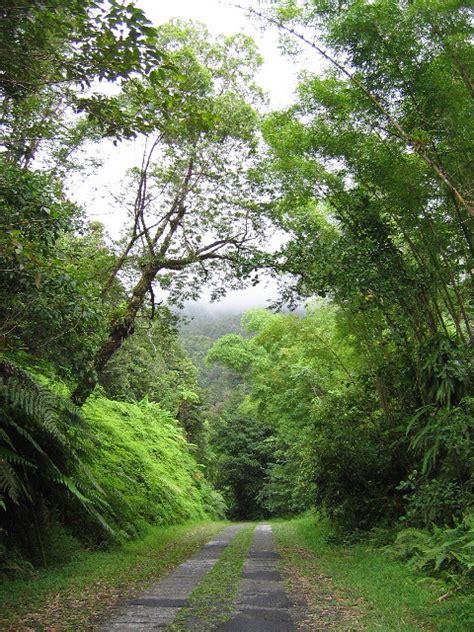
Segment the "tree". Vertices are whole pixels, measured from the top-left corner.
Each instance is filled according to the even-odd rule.
[[[250,173],[254,164],[258,118],[254,106],[261,101],[261,93],[251,80],[260,61],[252,41],[242,35],[211,41],[204,30],[177,22],[162,26],[157,42],[180,72],[169,78],[165,90],[177,95],[173,105],[177,108],[169,118],[155,120],[156,129],[147,136],[143,165],[131,174],[135,195],[129,207],[132,221],[127,244],[111,274],[103,293],[126,265],[131,277],[131,289],[120,314],[110,322],[108,335],[96,354],[88,379],[80,382],[74,394],[74,401],[82,403],[95,386],[97,377],[133,330],[136,318],[149,293],[154,306],[154,285],[171,292],[171,298],[178,301],[198,295],[204,283],[214,282],[216,295],[221,294],[226,284],[234,284],[244,259],[255,256],[257,240],[263,234],[264,222]],[[163,94],[152,77],[148,80],[133,80],[126,86],[123,97],[132,111],[147,107],[153,118],[155,109],[159,110]]]
[[[285,297],[318,295],[334,301],[340,308],[339,327],[360,359],[353,389],[323,396],[323,405],[313,418],[327,421],[332,432],[314,435],[318,491],[335,516],[344,505],[337,500],[351,478],[344,478],[354,463],[373,480],[368,464],[375,463],[387,473],[384,499],[390,496],[395,512],[405,510],[412,522],[446,524],[460,518],[472,502],[465,493],[473,481],[466,471],[469,428],[468,414],[472,384],[472,243],[472,83],[469,76],[472,63],[471,25],[467,3],[383,0],[367,3],[350,0],[343,2],[280,2],[268,18],[327,61],[323,75],[302,74],[295,106],[267,117],[263,129],[272,156],[264,162],[275,192],[274,218],[292,235],[276,258],[276,267],[293,276],[294,284]],[[391,456],[394,445],[401,455],[399,471]],[[429,519],[420,509],[425,502],[434,508]],[[330,413],[347,418],[348,424],[330,421]],[[348,440],[354,445],[353,459],[345,449]],[[388,452],[377,452],[375,436]],[[408,489],[402,509],[399,491]],[[366,438],[367,452],[358,443],[362,435]],[[330,473],[340,463],[340,478]],[[458,441],[458,458],[451,450]],[[453,496],[464,499],[454,506]]]
[[[60,185],[45,174],[34,173],[10,165],[2,171],[0,190],[4,212],[2,224],[5,229],[0,258],[1,273],[0,278],[0,350],[12,354],[20,350],[54,362],[59,372],[68,377],[80,374],[100,340],[107,319],[124,293],[117,281],[111,289],[108,302],[102,301],[101,294],[104,273],[114,260],[114,256],[106,244],[103,229],[100,225],[84,226],[77,214],[77,208],[63,199]]]
[[[153,322],[146,315],[138,321],[133,335],[128,338],[113,357],[100,377],[100,383],[110,399],[132,402],[139,402],[144,399],[157,403],[179,421],[185,432],[188,441],[199,447],[199,461],[204,462],[206,458],[205,452],[206,434],[205,419],[201,391],[198,384],[198,370],[181,346],[177,331],[177,319],[165,306],[160,306]]]
[[[76,0],[69,2],[4,2],[1,10],[0,61],[1,153],[0,200],[2,208],[0,246],[0,333],[1,347],[8,350],[20,348],[59,360],[60,367],[80,372],[96,346],[111,301],[117,302],[117,283],[113,283],[107,302],[97,301],[98,266],[111,267],[105,260],[114,256],[97,238],[97,269],[83,258],[80,266],[75,265],[86,240],[76,239],[71,235],[88,230],[82,225],[81,210],[65,197],[64,174],[73,166],[72,153],[87,140],[111,136],[115,139],[133,136],[144,124],[138,114],[132,121],[120,110],[116,97],[105,95],[102,83],[120,83],[134,76],[154,74],[155,80],[170,70],[156,44],[156,33],[140,9],[131,4],[108,1]]]
[[[88,132],[86,127],[76,127],[77,113],[84,112],[105,135],[120,137],[133,135],[144,121],[138,115],[133,121],[117,108],[117,99],[113,96],[107,96],[100,83],[119,83],[135,75],[152,74],[156,77],[171,70],[162,53],[156,46],[155,31],[141,10],[131,3],[123,4],[114,0],[73,0],[67,3],[56,0],[50,2],[17,0],[4,2],[0,12],[2,27],[0,38],[0,104],[2,111],[2,129],[0,141],[7,159],[25,167],[30,165],[40,150],[59,148],[65,143],[74,146],[81,142]]]
[[[262,422],[256,415],[251,402],[241,399],[237,391],[228,403],[228,407],[214,425],[211,434],[212,447],[216,454],[216,466],[215,483],[225,496],[229,507],[229,514],[236,519],[257,519],[267,513],[260,500],[260,496],[265,485],[269,465],[273,459],[274,444],[272,438],[273,432],[271,426]]]
[[[381,139],[388,138],[396,139],[406,152],[417,156],[442,189],[446,188],[452,198],[453,207],[457,205],[470,216],[474,216],[470,171],[466,171],[466,148],[472,147],[472,113],[471,102],[473,95],[472,70],[470,6],[461,0],[450,3],[422,1],[414,4],[399,0],[382,0],[366,5],[354,0],[339,2],[296,2],[292,0],[284,0],[265,18],[307,45],[331,65],[337,78],[344,81],[357,102],[360,115],[357,121],[379,132]],[[298,26],[309,28],[316,36],[315,40],[298,30]]]
[[[279,9],[283,28],[297,29],[297,24],[306,25],[319,38],[316,47],[332,65],[324,77],[305,74],[300,85],[298,104],[288,112],[271,115],[265,123],[265,135],[272,151],[271,168],[282,196],[275,214],[281,224],[295,235],[281,252],[281,268],[297,275],[299,292],[332,296],[355,316],[364,315],[366,327],[374,332],[374,344],[378,344],[387,328],[401,349],[410,349],[408,362],[420,372],[424,355],[439,344],[439,337],[453,338],[459,346],[471,345],[473,332],[470,298],[472,283],[472,221],[457,197],[430,164],[432,157],[467,201],[471,185],[465,159],[471,152],[471,137],[464,126],[471,116],[471,95],[464,71],[468,58],[468,24],[464,4],[438,5],[430,12],[424,2],[409,5],[391,0],[381,0],[366,6],[356,2],[344,2],[344,9],[331,3],[317,5],[287,3]],[[396,125],[417,135],[418,141],[408,142]]]

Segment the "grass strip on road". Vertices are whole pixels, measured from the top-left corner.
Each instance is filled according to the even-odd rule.
[[[456,594],[444,599],[446,587],[443,583],[414,572],[402,563],[391,558],[388,553],[365,544],[341,545],[329,544],[326,539],[331,532],[327,524],[318,521],[313,517],[304,517],[285,522],[272,522],[275,539],[283,559],[284,566],[294,591],[304,592],[314,630],[319,624],[326,623],[324,629],[365,630],[371,632],[415,632],[420,630],[446,632],[469,632],[474,629],[472,596]]]
[[[169,628],[170,632],[208,632],[218,623],[228,620],[235,611],[235,602],[245,560],[249,551],[255,524],[248,524],[243,526],[223,552],[215,566],[206,575],[190,596],[188,606],[180,610],[174,622]]]
[[[0,629],[4,631],[31,631],[45,630],[57,632],[92,630],[121,599],[131,597],[161,578],[173,568],[186,560],[230,523],[222,522],[191,523],[168,527],[152,527],[142,539],[129,543],[118,549],[105,552],[79,551],[69,563],[40,571],[31,579],[17,579],[0,583]]]

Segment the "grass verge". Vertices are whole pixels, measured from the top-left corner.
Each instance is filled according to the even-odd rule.
[[[239,582],[242,574],[243,566],[249,550],[255,525],[250,524],[242,527],[224,551],[216,564],[210,572],[206,574],[189,598],[189,606],[180,610],[174,622],[169,628],[170,632],[182,632],[186,631],[201,632],[208,632],[218,623],[228,620],[233,615]]]
[[[171,569],[185,560],[228,524],[222,521],[165,527],[154,527],[141,539],[125,545],[119,549],[106,552],[79,551],[70,563],[40,571],[31,579],[18,579],[0,584],[0,629],[8,632],[19,631],[24,632],[44,630],[58,632],[92,630],[120,600],[135,594],[163,576]]]
[[[317,522],[314,517],[304,517],[290,521],[273,523],[274,534],[283,558],[283,562],[294,588],[305,591],[305,597],[313,618],[313,629],[318,629],[318,617],[329,626],[323,629],[343,629],[391,632],[411,632],[423,630],[445,632],[469,632],[474,629],[474,614],[472,596],[457,594],[446,597],[446,586],[440,582],[413,572],[402,563],[392,559],[384,551],[362,544],[347,546],[328,544],[326,538],[330,533],[329,527],[323,522]]]

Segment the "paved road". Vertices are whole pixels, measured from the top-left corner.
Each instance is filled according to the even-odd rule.
[[[284,582],[278,570],[279,555],[275,549],[270,525],[257,525],[254,535],[252,545],[244,565],[244,570],[239,589],[236,605],[236,613],[230,620],[218,626],[215,630],[219,632],[294,632],[297,628],[296,619],[292,603],[287,595]]]
[[[235,535],[242,525],[233,525],[222,532],[213,540],[209,542],[196,554],[176,569],[162,581],[141,594],[138,598],[126,602],[111,620],[101,628],[105,632],[114,632],[147,631],[165,629],[171,624],[180,608],[187,605],[187,599],[204,575],[215,565],[223,551]]]
[[[245,563],[235,606],[235,614],[227,621],[211,628],[217,632],[295,632],[298,628],[294,609],[285,589],[285,585],[278,569],[279,555],[274,546],[270,525],[261,524],[256,527],[250,549]],[[196,554],[176,569],[162,581],[141,594],[138,598],[126,602],[111,620],[101,628],[103,632],[120,632],[166,630],[174,620],[179,609],[188,605],[188,598],[206,573],[215,565],[223,551],[241,527],[241,525],[234,525],[226,529],[213,540],[209,542]]]

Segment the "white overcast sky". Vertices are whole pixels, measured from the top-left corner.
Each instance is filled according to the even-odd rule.
[[[322,67],[321,62],[311,53],[298,59],[298,65],[292,60],[280,53],[276,28],[269,26],[265,27],[254,17],[250,17],[242,10],[233,6],[226,0],[174,0],[167,2],[160,0],[134,0],[154,24],[163,23],[172,18],[187,19],[204,23],[213,35],[242,32],[254,38],[265,61],[256,79],[258,84],[268,93],[270,109],[279,109],[291,104],[297,80],[297,73],[303,68],[318,70]],[[123,143],[116,147],[107,142],[93,148],[93,153],[103,160],[104,166],[95,171],[84,180],[72,182],[71,193],[75,199],[87,209],[90,218],[104,223],[111,237],[116,238],[120,235],[125,219],[124,214],[111,202],[111,192],[119,189],[124,174],[129,167],[141,164],[142,148],[141,143]],[[268,300],[275,298],[276,289],[273,283],[269,283],[266,289],[264,283],[257,287],[237,292],[231,292],[229,296],[223,300],[221,306],[246,307],[257,304],[262,305]],[[253,2],[254,6],[258,6],[259,2]],[[248,4],[252,0],[243,0]],[[259,5],[266,5],[264,0]]]

